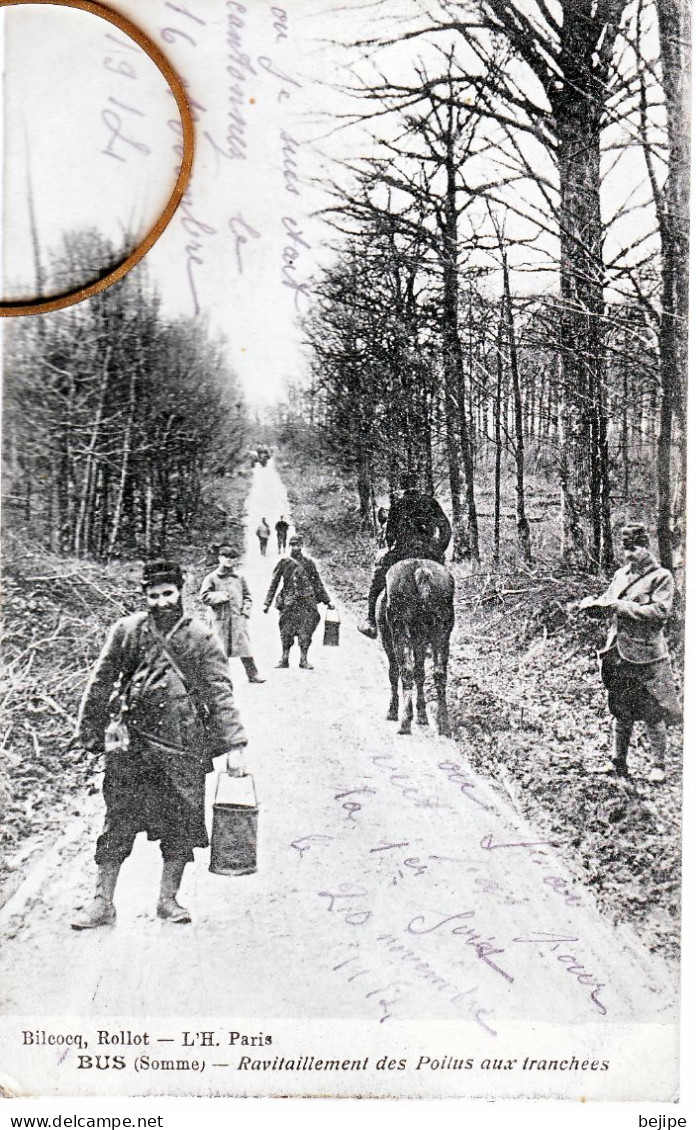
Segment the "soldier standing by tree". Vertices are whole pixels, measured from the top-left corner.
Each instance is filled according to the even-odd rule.
[[[672,611],[674,584],[671,573],[660,565],[649,549],[649,540],[646,526],[636,522],[623,528],[622,537],[626,565],[616,572],[607,590],[598,598],[587,597],[577,607],[591,616],[599,618],[613,613],[613,621],[605,647],[600,653],[602,678],[608,692],[608,706],[614,717],[614,748],[612,760],[602,768],[624,775],[628,773],[627,758],[634,723],[639,720],[645,723],[653,758],[649,781],[659,784],[665,780],[666,723],[680,716],[680,710],[663,628]]]

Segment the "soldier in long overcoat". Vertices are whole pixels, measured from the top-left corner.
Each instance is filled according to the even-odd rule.
[[[316,605],[323,603],[330,609],[335,608],[321,579],[315,562],[304,554],[302,536],[294,533],[289,540],[290,556],[280,559],[275,567],[264,605],[264,612],[267,613],[279,588],[276,604],[280,611],[279,626],[282,649],[282,655],[277,667],[286,669],[289,665],[289,654],[296,637],[300,648],[300,669],[313,670],[308,660],[308,652],[314,632],[321,619]]]
[[[626,565],[616,572],[607,590],[597,598],[588,597],[579,604],[579,609],[594,617],[613,616],[606,644],[599,654],[603,681],[608,693],[608,707],[614,718],[614,755],[607,767],[623,775],[627,774],[627,757],[635,721],[644,722],[654,762],[648,779],[658,784],[665,780],[666,724],[680,717],[680,709],[664,629],[672,610],[674,594],[674,581],[670,572],[661,566],[650,550],[648,531],[643,523],[633,523],[621,530]]]
[[[266,681],[259,675],[253,656],[248,628],[248,620],[251,612],[252,600],[250,589],[239,568],[239,558],[231,545],[221,545],[218,550],[218,567],[205,577],[200,592],[200,599],[208,607],[213,629],[227,658],[240,657],[250,683],[262,683]]]
[[[121,865],[131,852],[135,836],[142,831],[160,843],[163,865],[157,916],[179,923],[190,921],[190,913],[175,900],[186,864],[193,859],[193,848],[208,846],[204,809],[205,775],[213,769],[213,758],[247,744],[247,739],[235,704],[227,663],[209,626],[184,614],[182,602],[183,575],[178,563],[160,560],[146,564],[142,581],[148,610],[117,620],[91,673],[79,710],[78,737],[85,749],[105,753],[104,798],[106,806],[105,824],[96,846],[97,886],[93,904],[71,924],[78,930],[114,923],[116,915],[112,899]],[[116,725],[116,714],[126,735],[115,745],[105,741],[105,731]]]

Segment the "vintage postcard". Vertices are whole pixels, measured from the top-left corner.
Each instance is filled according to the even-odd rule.
[[[109,8],[84,3],[4,3],[3,303],[3,449],[3,654],[0,1076],[8,1097],[325,1097],[675,1102],[679,1099],[681,854],[684,676],[690,17],[684,0],[244,0],[115,0]],[[114,285],[102,286],[155,229],[147,254]]]

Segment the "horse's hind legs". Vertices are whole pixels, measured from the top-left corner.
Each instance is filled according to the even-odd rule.
[[[403,692],[404,704],[400,724],[398,730],[398,734],[403,735],[410,735],[412,731],[412,724],[414,712],[413,703],[413,689],[412,685],[407,688],[404,684]]]
[[[403,707],[401,715],[400,725],[398,731],[399,735],[410,735],[412,730],[412,723],[414,715],[414,707],[413,696],[414,688],[413,671],[410,666],[405,666],[401,668],[401,678],[403,698]]]
[[[429,725],[424,688],[425,676],[425,656],[423,651],[419,650],[414,656],[414,674],[416,689],[416,719],[418,724],[425,726]]]
[[[447,641],[441,648],[433,647],[433,653],[434,665],[433,674],[437,698],[436,722],[439,735],[449,737],[451,733],[447,704],[447,669],[449,654],[449,647]]]
[[[399,674],[398,667],[395,660],[390,657],[389,666],[389,673],[391,688],[391,694],[389,707],[387,715],[387,720],[392,721],[398,721],[399,717],[399,695],[398,691],[399,681]]]
[[[386,717],[388,721],[398,721],[399,715],[399,669],[396,657],[393,648],[385,632],[382,632],[382,641],[387,655],[389,667],[389,676],[391,691],[390,703]]]
[[[446,693],[444,685],[441,690],[438,685],[437,692],[437,700],[436,723],[439,735],[447,737],[451,736],[451,728],[449,720],[446,699]]]

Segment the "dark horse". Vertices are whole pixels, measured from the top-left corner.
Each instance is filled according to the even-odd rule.
[[[387,574],[385,590],[377,604],[377,620],[381,641],[388,657],[391,698],[387,719],[399,720],[399,678],[403,689],[403,709],[399,729],[399,734],[410,734],[414,712],[413,691],[415,681],[416,697],[415,707],[417,723],[428,725],[424,688],[426,652],[429,646],[432,651],[434,680],[437,694],[437,727],[440,735],[450,735],[446,698],[447,667],[449,655],[449,641],[454,622],[454,579],[444,566],[428,559],[410,558],[392,565]]]

